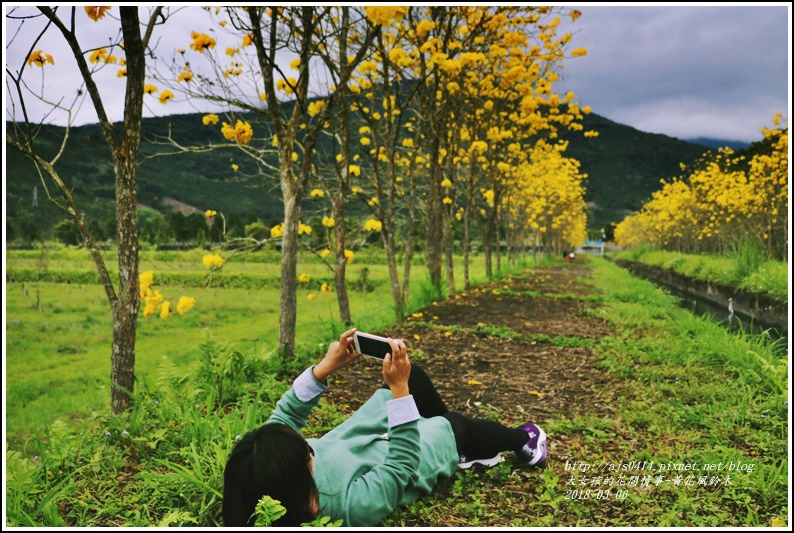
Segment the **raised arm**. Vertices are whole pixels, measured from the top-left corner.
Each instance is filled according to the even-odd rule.
[[[408,379],[410,375],[410,364],[404,342],[400,340],[389,339],[392,349],[392,354],[386,356],[383,365],[383,377],[392,392],[393,399],[387,402],[389,429],[389,451],[383,464],[377,465],[351,483],[346,502],[346,525],[351,526],[376,525],[391,513],[399,504],[406,489],[418,470],[420,463],[419,431],[417,421],[421,417],[408,387]]]
[[[342,334],[339,340],[331,343],[323,359],[318,364],[307,369],[293,382],[293,386],[284,394],[277,404],[267,423],[277,422],[289,425],[299,432],[306,424],[311,411],[317,404],[321,395],[327,387],[327,379],[332,373],[353,361],[359,355],[354,350],[352,337],[356,330],[353,328]]]

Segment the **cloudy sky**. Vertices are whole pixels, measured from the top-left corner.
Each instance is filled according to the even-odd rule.
[[[752,142],[761,139],[760,128],[769,126],[776,111],[788,118],[791,100],[790,83],[791,4],[777,3],[760,5],[719,5],[685,6],[654,4],[576,6],[583,14],[572,27],[568,18],[563,24],[574,32],[572,48],[586,47],[589,55],[566,62],[562,82],[556,87],[559,92],[575,91],[578,101],[600,115],[647,132],[660,133],[684,139],[706,137]],[[27,70],[24,80],[36,89],[43,87],[52,99],[59,93],[71,101],[77,86],[73,80],[74,62],[70,60],[59,35],[51,29],[33,49],[42,49],[56,57],[56,67]],[[210,26],[203,11],[194,6],[179,10],[176,6],[167,31],[155,31],[159,51],[189,47],[191,30],[206,31]],[[42,20],[28,19],[18,33],[19,21],[8,18],[12,8],[5,4],[6,42],[4,61],[10,72],[18,72],[32,45]],[[108,17],[90,25],[82,9],[78,11],[79,37],[89,46],[105,45],[119,22]],[[115,77],[115,65],[97,77],[112,120],[121,119],[124,81]],[[165,107],[154,101],[145,115],[209,111],[200,104],[172,101]],[[73,120],[76,125],[97,121],[91,105],[87,101]],[[8,88],[3,98],[7,121],[20,110],[9,105]],[[41,110],[31,104],[30,113],[40,119]],[[47,121],[63,124],[64,119],[53,114]],[[13,14],[33,13],[30,7]]]

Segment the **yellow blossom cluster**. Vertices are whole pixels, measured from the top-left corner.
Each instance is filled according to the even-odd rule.
[[[253,135],[252,126],[247,122],[243,122],[242,120],[238,120],[233,127],[225,122],[222,125],[221,131],[225,138],[231,141],[237,142],[239,144],[247,144],[251,139]]]
[[[210,49],[214,49],[216,45],[216,40],[212,37],[208,35],[194,31],[190,34],[193,41],[189,47],[193,50],[199,52],[203,54],[205,50]]]
[[[408,11],[409,7],[407,6],[366,6],[364,8],[366,16],[373,24],[386,27],[399,22]]]
[[[93,63],[97,63],[101,61],[108,64],[114,64],[118,62],[118,58],[114,55],[108,53],[107,49],[103,47],[95,50],[90,54],[89,58],[89,62]]]
[[[364,227],[365,231],[378,232],[382,230],[382,222],[378,220],[374,219],[368,219],[365,223]]]
[[[758,241],[770,256],[785,258],[788,241],[788,132],[786,128],[763,129],[765,148],[748,160],[725,147],[714,154],[707,154],[691,169],[681,166],[688,173],[668,181],[662,180],[662,188],[654,193],[641,210],[625,218],[615,229],[615,241],[624,248],[647,244],[666,249],[691,253],[702,252],[725,253],[731,250],[738,241],[749,239]],[[779,113],[774,121],[781,119]]]
[[[105,16],[107,11],[111,9],[111,6],[85,6],[84,8],[86,13],[88,17],[95,21],[97,21],[101,19]]]
[[[308,105],[308,114],[313,117],[319,114],[326,105],[325,101],[320,100],[313,102]]]
[[[143,315],[148,318],[155,314],[159,309],[159,314],[162,319],[166,319],[173,314],[170,301],[164,299],[160,291],[152,288],[154,281],[154,271],[144,271],[139,276],[140,299],[144,304]],[[194,307],[195,302],[195,298],[185,296],[181,296],[177,304],[177,310],[181,316]]]
[[[43,50],[37,50],[32,52],[28,57],[27,62],[30,65],[41,67],[45,66],[46,63],[51,63],[49,64],[54,65],[54,60],[52,55],[43,53]]]
[[[204,266],[209,269],[214,269],[222,267],[224,263],[223,259],[220,255],[216,254],[205,254],[202,259]]]
[[[165,104],[170,100],[174,98],[174,95],[172,91],[168,90],[163,90],[160,94],[158,98],[160,102],[160,103]]]
[[[179,74],[177,78],[177,82],[181,82],[183,81],[187,82],[191,82],[194,76],[192,72],[186,69]]]
[[[279,224],[272,227],[270,231],[271,238],[279,238],[283,237],[284,233],[284,224]],[[309,235],[313,232],[311,226],[299,222],[298,227],[298,235]]]

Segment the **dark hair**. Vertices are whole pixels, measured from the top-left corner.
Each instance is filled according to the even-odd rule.
[[[279,501],[288,512],[272,525],[297,526],[316,518],[318,497],[316,484],[309,468],[309,454],[313,452],[303,437],[291,427],[278,423],[268,423],[244,436],[234,447],[227,462],[224,473],[223,522],[226,527],[254,526],[255,520],[252,515],[259,500],[265,495]]]

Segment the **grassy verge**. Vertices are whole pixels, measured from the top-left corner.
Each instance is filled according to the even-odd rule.
[[[788,271],[788,263],[765,259],[759,251],[749,246],[740,247],[732,256],[721,256],[701,254],[687,254],[657,250],[645,247],[622,251],[611,257],[616,260],[622,259],[673,270],[677,273],[697,279],[715,282],[744,289],[754,293],[767,293],[778,298],[786,300],[789,292]]]
[[[463,526],[492,525],[526,527],[576,527],[633,526],[720,527],[785,525],[788,514],[788,365],[770,339],[734,333],[678,307],[673,299],[650,283],[634,278],[607,261],[597,260],[594,279],[601,292],[600,306],[592,312],[610,322],[616,333],[596,345],[596,356],[611,383],[592,402],[608,402],[616,407],[610,416],[586,415],[573,418],[555,417],[542,423],[550,438],[551,457],[546,471],[532,473],[509,461],[480,474],[467,472],[440,486],[433,494],[392,515],[384,525],[432,525],[440,523]]]
[[[106,297],[100,286],[92,283],[13,282],[6,285],[6,414],[8,439],[14,447],[32,437],[37,430],[56,419],[78,421],[94,412],[102,412],[108,404],[112,325]],[[200,345],[210,338],[258,359],[267,359],[275,352],[278,335],[279,305],[278,283],[251,291],[248,284],[186,289],[160,272],[172,272],[181,264],[202,269],[200,251],[184,252],[145,252],[143,268],[153,268],[158,289],[173,302],[183,293],[197,298],[196,306],[183,317],[176,314],[167,320],[156,317],[139,319],[136,355],[136,377],[140,383],[154,376],[164,357],[188,370],[195,370],[200,360]],[[298,291],[297,343],[303,352],[314,352],[319,342],[338,337],[341,332],[336,294],[318,292],[316,278],[323,275],[325,265],[309,262],[301,265],[298,272],[307,272],[313,278],[311,284],[302,284]],[[351,313],[356,326],[361,330],[374,329],[395,320],[386,265],[354,262],[348,269]],[[216,277],[251,278],[262,272],[280,281],[275,273],[280,267],[269,252],[244,256],[252,262],[228,263]],[[46,250],[48,262],[38,266],[43,270],[66,272],[72,268],[90,272],[84,250]],[[409,312],[441,297],[429,287],[426,267],[419,265],[412,269],[412,293],[409,302]],[[472,282],[485,280],[483,256],[472,262]],[[26,261],[43,251],[12,252],[18,261]],[[357,289],[364,269],[367,291]],[[458,280],[462,279],[462,265],[455,272]]]
[[[381,525],[423,524],[543,526],[765,526],[785,523],[788,505],[788,392],[787,367],[764,338],[735,335],[676,306],[674,300],[647,282],[636,279],[606,261],[596,260],[595,281],[602,293],[594,313],[610,321],[617,333],[593,347],[610,382],[597,400],[609,400],[616,406],[612,416],[555,417],[543,422],[553,453],[546,471],[532,472],[508,461],[481,474],[470,472],[459,474],[413,505],[401,508]],[[79,420],[77,429],[63,421],[49,422],[43,432],[6,451],[7,526],[211,526],[219,524],[223,465],[237,437],[264,421],[288,385],[279,375],[291,376],[319,354],[318,342],[327,341],[326,332],[308,331],[302,355],[286,370],[252,348],[211,341],[197,342],[194,371],[182,364],[183,350],[177,347],[157,358],[138,390],[134,409],[125,417],[110,417],[100,412]],[[340,423],[345,416],[323,400],[313,415],[308,432],[321,433]],[[598,485],[590,485],[597,465],[630,465],[609,475],[615,480],[624,477],[624,485],[607,485],[605,472]],[[658,467],[649,480],[636,464],[649,461]],[[688,471],[669,470],[676,465],[696,465]],[[723,470],[707,471],[703,465],[724,465]],[[499,413],[484,411],[483,416],[498,419]],[[482,331],[509,337],[510,331]]]

